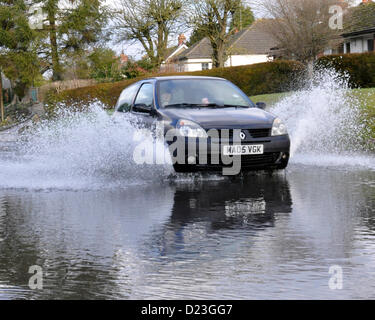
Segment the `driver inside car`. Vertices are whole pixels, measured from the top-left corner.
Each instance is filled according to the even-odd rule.
[[[202,98],[201,102],[203,105],[207,105],[210,104],[209,99],[207,97],[203,97],[205,98]]]
[[[161,102],[163,107],[164,107],[170,104],[170,103],[172,99],[172,92],[170,90],[166,90],[168,91],[163,92],[161,96]]]

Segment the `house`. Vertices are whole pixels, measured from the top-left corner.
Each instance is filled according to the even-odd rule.
[[[252,25],[234,34],[229,41],[227,53],[227,59],[225,63],[225,67],[247,65],[269,61],[273,59],[270,55],[271,49],[276,46],[275,42],[267,33],[263,31],[262,24],[262,20],[258,20]],[[209,39],[206,37],[189,48],[180,49],[180,51],[170,56],[168,59],[169,69],[180,72],[186,72],[206,70],[212,68],[212,57],[213,51]]]
[[[160,69],[161,72],[180,72],[182,71],[178,68],[180,67],[174,63],[174,59],[183,52],[189,48],[186,44],[186,40],[187,40],[184,34],[180,34],[178,38],[178,42],[177,46],[167,49],[166,57],[164,61],[162,63]]]
[[[228,52],[228,58],[224,66],[233,66],[248,65],[271,61],[273,60],[272,49],[277,46],[276,42],[265,30],[264,26],[265,20],[258,20],[247,28],[235,34],[230,41],[230,46]]]
[[[347,26],[342,33],[343,41],[339,48],[333,49],[329,49],[325,50],[324,54],[326,55],[330,54],[353,53],[357,53],[374,52],[375,46],[375,17],[367,17],[355,16],[353,17],[349,15],[351,21],[346,21]],[[370,0],[364,0],[358,5],[365,5],[370,2],[373,2]],[[347,10],[351,10],[350,8]]]
[[[349,27],[347,27],[342,35],[344,39],[344,43],[343,47],[341,51],[344,53],[356,53],[373,52],[375,47],[375,18],[374,9],[375,5],[373,3],[369,4],[372,0],[364,0],[358,5],[363,7],[359,12],[358,10],[357,16],[351,17],[351,20],[354,20],[354,23],[348,23]],[[370,5],[373,8],[369,10],[365,8]]]
[[[178,72],[196,71],[210,69],[212,68],[212,48],[208,38],[204,38],[189,48],[174,56],[169,60],[169,64],[173,66],[172,69]]]
[[[375,44],[375,20],[368,27],[348,33],[343,34],[344,39],[344,43],[340,53],[355,53],[374,52]]]

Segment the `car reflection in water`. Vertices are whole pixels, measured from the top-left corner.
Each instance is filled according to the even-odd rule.
[[[224,245],[237,246],[243,241],[250,242],[249,236],[256,236],[260,231],[275,225],[278,215],[288,215],[292,209],[292,200],[289,185],[285,175],[281,174],[272,175],[264,174],[247,174],[245,178],[233,181],[226,179],[195,184],[177,184],[174,199],[174,203],[171,217],[161,230],[154,230],[149,244],[144,247],[152,246],[159,256],[173,256],[177,259],[187,259],[186,254],[195,259],[197,254],[211,254]]]

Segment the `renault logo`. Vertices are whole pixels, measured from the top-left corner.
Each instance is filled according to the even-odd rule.
[[[246,138],[246,134],[243,132],[241,132],[240,135],[241,140],[245,140]]]

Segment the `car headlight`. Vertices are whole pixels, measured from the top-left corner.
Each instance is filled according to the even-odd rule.
[[[181,135],[186,137],[199,138],[207,138],[208,136],[205,130],[195,122],[188,120],[183,119],[179,120],[176,126],[176,127]]]
[[[285,135],[288,133],[285,124],[278,118],[276,118],[273,123],[271,136],[276,136]]]

